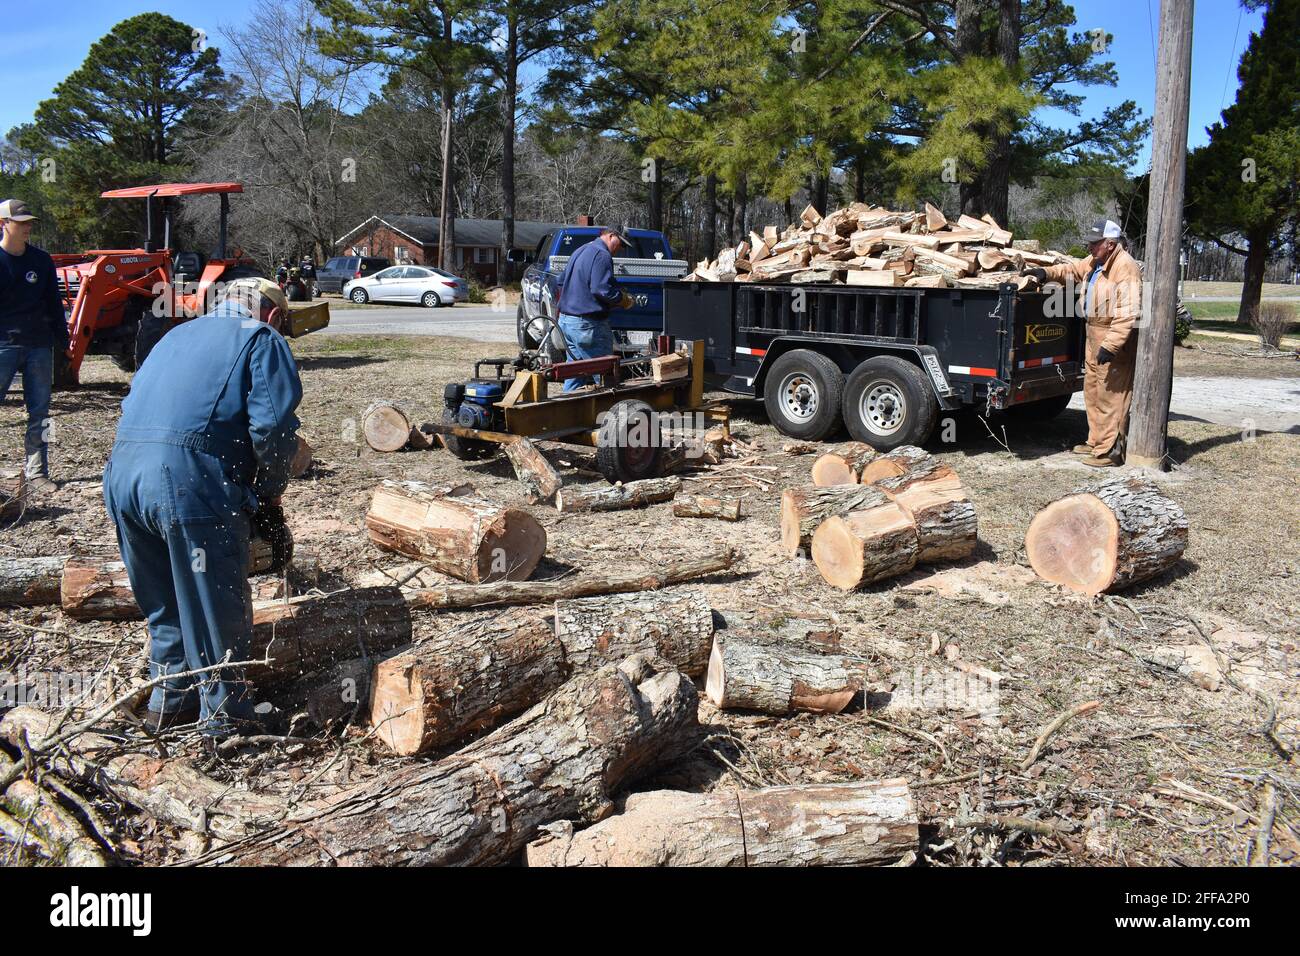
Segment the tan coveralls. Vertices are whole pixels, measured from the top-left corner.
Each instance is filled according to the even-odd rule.
[[[1077,291],[1079,311],[1087,317],[1084,394],[1089,430],[1087,444],[1092,446],[1094,457],[1104,457],[1123,450],[1123,437],[1132,394],[1137,338],[1131,334],[1141,311],[1141,275],[1136,261],[1120,247],[1116,245],[1089,289],[1089,278],[1096,267],[1092,255],[1075,262],[1045,268],[1048,281],[1064,282],[1068,294],[1072,284]],[[1115,356],[1105,366],[1097,363],[1097,352],[1102,346]]]

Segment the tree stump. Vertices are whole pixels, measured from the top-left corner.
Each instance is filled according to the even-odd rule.
[[[782,550],[792,558],[809,548],[814,532],[828,518],[843,515],[857,510],[879,506],[888,503],[889,497],[878,489],[867,485],[848,484],[822,487],[805,486],[786,489],[782,494],[780,516],[781,540]]]
[[[1179,561],[1188,543],[1188,525],[1183,508],[1162,494],[1151,480],[1135,476],[1113,479],[1079,490],[1046,506],[1032,519],[1025,540],[1026,553],[1035,572],[1046,580],[1090,596],[1122,589],[1162,573]]]
[[[762,643],[742,638],[720,636],[715,639],[709,660],[705,691],[711,702],[722,710],[751,710],[778,715],[799,711],[818,713],[839,713],[863,690],[867,669],[865,664],[837,655],[819,654],[782,645]]]
[[[919,543],[915,522],[896,502],[888,501],[880,505],[829,518],[819,526],[813,536],[811,547],[813,561],[827,583],[844,590],[853,590],[874,582],[905,573],[915,567],[919,550]]]

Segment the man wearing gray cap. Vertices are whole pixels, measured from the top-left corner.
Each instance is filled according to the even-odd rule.
[[[604,226],[595,239],[584,243],[570,258],[561,277],[557,323],[566,339],[568,356],[571,361],[613,355],[613,338],[608,312],[615,307],[628,308],[632,303],[630,296],[614,281],[612,256],[628,244],[622,233]],[[566,379],[563,387],[566,392],[595,383],[594,375]]]
[[[1022,270],[1040,281],[1072,284],[1078,289],[1078,305],[1087,323],[1084,394],[1089,430],[1087,442],[1073,448],[1074,453],[1084,456],[1084,464],[1094,467],[1114,467],[1122,461],[1125,427],[1133,388],[1136,345],[1132,330],[1141,310],[1141,275],[1137,262],[1121,247],[1122,229],[1112,220],[1095,221],[1084,237],[1090,254],[1084,259],[1060,265]]]
[[[54,349],[67,350],[67,325],[54,264],[49,254],[28,242],[36,218],[22,200],[12,199],[0,202],[0,334],[0,396],[6,395],[17,373],[22,374],[27,417],[24,471],[28,488],[45,493],[58,487],[48,477],[48,454]]]

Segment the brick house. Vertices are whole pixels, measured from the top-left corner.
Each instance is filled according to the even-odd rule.
[[[336,241],[335,255],[362,255],[386,257],[395,264],[404,263],[437,266],[439,259],[439,221],[435,216],[373,215]],[[455,222],[455,272],[465,278],[472,277],[485,286],[494,286],[498,283],[499,249],[502,220],[457,218]],[[515,247],[533,249],[544,235],[564,224],[515,220]]]

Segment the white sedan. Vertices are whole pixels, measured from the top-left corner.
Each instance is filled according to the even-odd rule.
[[[342,292],[345,297],[358,304],[383,301],[419,303],[428,309],[468,300],[468,288],[465,281],[453,275],[431,267],[407,265],[390,267],[360,278],[352,279],[344,285]]]

